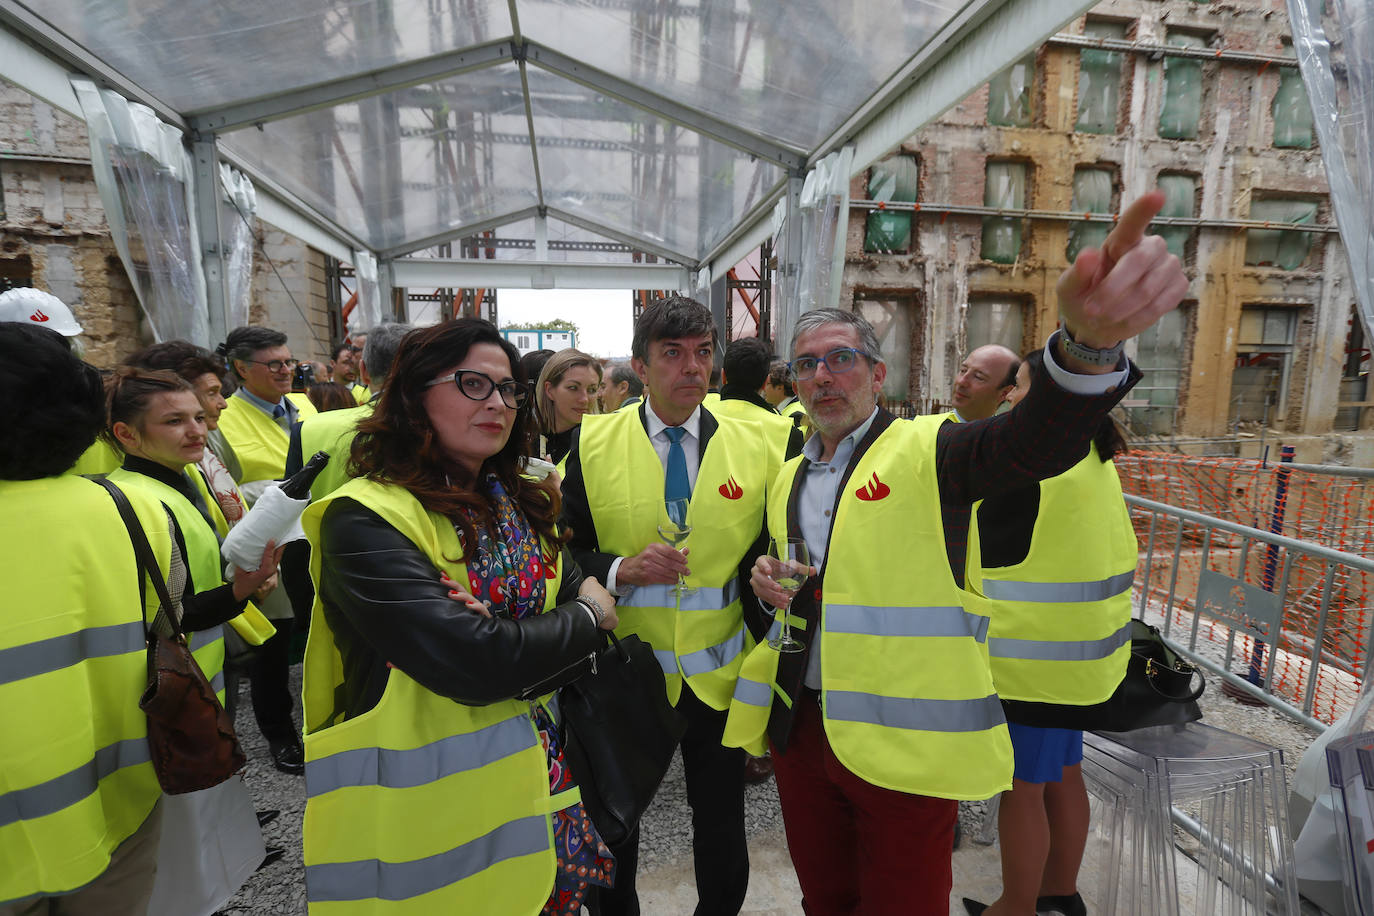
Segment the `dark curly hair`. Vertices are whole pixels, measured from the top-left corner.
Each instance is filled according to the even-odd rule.
[[[56,476],[68,471],[94,442],[104,424],[105,408],[100,372],[82,361],[71,352],[67,340],[58,333],[29,322],[0,322],[0,430],[0,480],[29,480]]]
[[[516,349],[502,337],[494,325],[480,319],[464,318],[413,331],[401,343],[385,387],[372,415],[359,422],[350,455],[349,474],[405,488],[427,509],[448,518],[458,526],[466,544],[475,544],[476,524],[494,532],[494,515],[485,490],[474,479],[454,480],[452,467],[444,461],[440,446],[423,403],[426,384],[464,360],[471,348],[482,343],[500,347],[509,360],[512,377],[521,384],[528,383]],[[512,433],[502,449],[483,463],[479,479],[492,472],[521,509],[535,531],[556,544],[565,542],[568,536],[555,534],[555,523],[561,503],[558,490],[550,480],[534,481],[520,475],[522,458],[529,453],[533,432],[528,410],[514,411]]]

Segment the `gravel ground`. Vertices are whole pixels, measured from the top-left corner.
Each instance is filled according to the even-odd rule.
[[[304,806],[304,778],[282,774],[272,766],[267,744],[258,731],[249,704],[245,680],[237,720],[240,738],[249,761],[244,777],[258,809],[280,809],[281,815],[264,829],[265,843],[285,849],[284,858],[256,873],[221,911],[226,916],[257,916],[261,914],[302,914],[306,913],[301,836],[301,822]],[[1301,755],[1313,738],[1312,732],[1267,706],[1246,706],[1230,698],[1221,690],[1219,677],[1209,676],[1208,688],[1199,702],[1208,724],[1281,747],[1290,780]],[[640,871],[648,872],[688,855],[691,847],[691,820],[679,756],[641,824]],[[781,815],[774,780],[746,787],[746,829],[751,839],[782,831]],[[983,830],[988,802],[966,802],[960,804],[960,822],[966,846]],[[1220,662],[1225,649],[1200,640],[1199,651]],[[300,691],[300,666],[293,669],[293,690]],[[1158,611],[1152,608],[1145,619],[1160,624]]]

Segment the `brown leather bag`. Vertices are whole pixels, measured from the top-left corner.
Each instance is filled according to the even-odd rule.
[[[202,790],[222,783],[247,764],[229,717],[192,654],[180,624],[180,587],[176,600],[172,599],[142,527],[126,497],[118,487],[104,479],[96,481],[109,491],[127,528],[139,564],[158,595],[160,607],[151,627],[147,629],[148,685],[138,703],[146,714],[151,761],[162,789],[168,794],[182,794]],[[175,566],[181,559],[173,539],[173,582],[184,582],[184,575],[177,576]]]

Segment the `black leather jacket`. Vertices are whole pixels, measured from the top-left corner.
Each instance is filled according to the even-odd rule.
[[[557,608],[522,620],[484,617],[449,597],[438,570],[412,542],[368,508],[351,499],[338,499],[326,510],[322,523],[321,598],[326,619],[342,657],[345,675],[334,710],[349,719],[376,706],[386,686],[389,663],[434,693],[467,705],[484,705],[511,698],[538,695],[570,682],[589,669],[590,656],[602,645],[602,637],[585,608],[574,602],[583,576],[566,548],[562,552],[563,573]]]

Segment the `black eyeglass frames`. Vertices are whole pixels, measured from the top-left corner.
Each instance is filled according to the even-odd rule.
[[[450,382],[454,383],[463,395],[474,401],[484,401],[489,398],[493,390],[499,391],[502,402],[508,407],[516,410],[523,405],[529,396],[529,386],[513,380],[499,383],[480,371],[459,369],[455,373],[427,382],[426,388]]]

